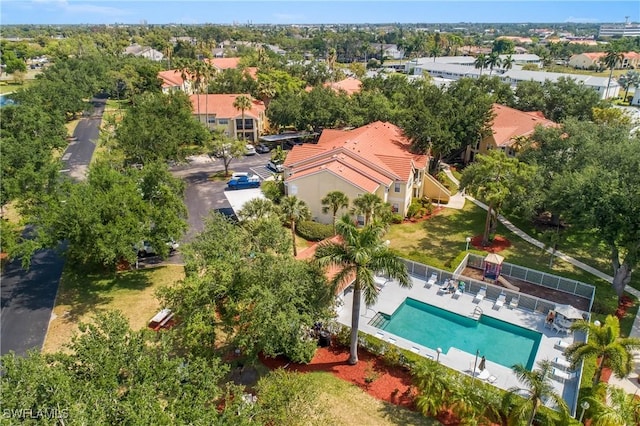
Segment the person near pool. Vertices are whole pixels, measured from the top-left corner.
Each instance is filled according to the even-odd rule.
[[[551,324],[554,322],[555,318],[555,312],[550,310],[546,318],[546,322],[549,324]]]

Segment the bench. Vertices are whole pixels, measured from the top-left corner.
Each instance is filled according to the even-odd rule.
[[[173,323],[174,312],[173,314],[170,309],[166,308],[156,314],[149,322],[148,327],[156,331],[160,330],[162,328],[169,328]]]

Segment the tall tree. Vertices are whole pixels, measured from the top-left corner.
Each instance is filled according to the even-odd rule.
[[[593,396],[585,398],[590,404],[590,412],[594,413],[590,417],[592,426],[631,426],[640,424],[640,400],[634,395],[630,394],[624,389],[615,386],[602,383],[597,389]]]
[[[609,90],[612,78],[613,72],[617,65],[622,63],[624,57],[624,53],[620,52],[620,51],[613,47],[609,47],[606,51],[606,53],[603,59],[604,63],[610,70],[605,97],[608,97],[609,93]]]
[[[599,137],[583,138],[583,150],[584,166],[566,177],[563,186],[558,185],[557,190],[558,199],[563,201],[563,213],[573,224],[589,230],[596,230],[595,235],[609,247],[613,276],[613,286],[620,299],[623,295],[625,286],[630,283],[632,271],[640,261],[640,203],[636,200],[640,200],[640,151],[638,147],[640,136],[636,134],[630,137],[628,127],[600,125],[592,127],[592,133]],[[607,141],[606,149],[602,149],[602,141]]]
[[[187,95],[182,92],[174,92],[169,94],[155,93],[146,93],[136,98],[133,104],[116,130],[116,137],[129,163],[139,163],[144,164],[158,160],[162,161],[173,160],[179,161],[184,159],[187,154],[187,148],[196,145],[204,146],[210,137],[209,133],[203,125],[194,118],[191,103]]]
[[[626,72],[628,73],[622,75],[618,77],[618,82],[621,87],[625,90],[624,100],[627,101],[628,92],[630,87],[635,87],[638,91],[640,87],[640,72],[634,70],[630,70]]]
[[[401,287],[410,287],[412,284],[404,263],[382,240],[384,229],[377,224],[370,224],[359,230],[353,223],[349,215],[344,215],[337,225],[337,231],[343,240],[339,242],[324,242],[319,245],[315,256],[319,264],[324,267],[333,266],[341,269],[334,277],[332,283],[334,287],[347,284],[353,279],[353,297],[349,364],[354,365],[358,363],[358,336],[361,302],[362,294],[367,305],[371,305],[376,302],[379,291],[375,284],[374,277],[376,273],[382,272],[391,279],[397,279]]]
[[[508,55],[502,59],[501,64],[503,69],[508,71],[509,70],[513,68],[513,64],[515,63],[515,58],[514,60],[511,54]]]
[[[501,63],[501,60],[498,52],[492,52],[488,57],[486,63],[490,70],[490,74],[488,75],[491,75],[494,68],[496,67],[500,67]]]
[[[523,383],[528,394],[524,399],[516,396],[522,389],[517,387],[510,389],[509,393],[505,395],[506,405],[510,406],[510,411],[509,418],[512,420],[521,421],[526,419],[528,425],[532,426],[540,407],[544,405],[544,400],[551,399],[565,416],[568,409],[566,403],[562,397],[556,393],[551,379],[551,375],[553,367],[549,361],[539,361],[538,366],[535,370],[531,371],[521,364],[514,365],[512,368],[519,381]]]
[[[84,424],[194,424],[205,418],[216,424],[225,414],[219,411],[221,407],[233,405],[224,403],[225,389],[220,385],[228,369],[219,359],[212,357],[208,359],[194,356],[177,357],[166,340],[157,335],[152,337],[147,331],[133,331],[125,318],[118,312],[96,315],[95,321],[80,324],[81,334],[75,335],[64,353],[46,354],[31,352],[25,358],[10,354],[2,357],[0,381],[3,391],[3,410],[26,414],[32,411],[34,419],[38,411],[47,413],[48,422],[62,424],[66,422]]]
[[[476,69],[480,69],[480,75],[482,75],[483,69],[487,66],[488,60],[487,56],[486,55],[481,53],[476,58],[474,62],[474,66]]]
[[[242,133],[241,140],[246,140],[245,127],[245,111],[250,110],[252,105],[251,99],[245,95],[241,95],[236,97],[233,103],[234,108],[241,111],[242,129]]]
[[[296,237],[296,224],[301,221],[309,219],[311,217],[311,213],[306,203],[294,196],[285,196],[280,203],[280,207],[284,218],[290,227],[293,243],[293,257],[297,256]]]
[[[588,321],[580,320],[575,322],[570,328],[588,333],[588,342],[575,342],[565,352],[573,367],[577,367],[580,363],[589,358],[599,359],[597,369],[593,379],[594,386],[600,382],[602,372],[605,367],[611,369],[618,378],[625,378],[633,369],[634,364],[632,351],[640,348],[640,338],[620,338],[620,325],[617,317],[609,315],[600,326]]]
[[[340,209],[347,208],[349,204],[349,198],[343,192],[339,191],[333,191],[328,193],[321,201],[323,207],[322,209],[323,213],[327,213],[331,211],[332,215],[333,233],[336,234],[336,217],[337,213]]]
[[[380,197],[375,194],[366,193],[353,200],[352,214],[364,217],[364,226],[372,223],[381,210],[385,205]]]
[[[506,205],[513,205],[522,200],[535,176],[535,167],[521,162],[516,158],[509,158],[502,150],[492,150],[486,155],[478,155],[473,163],[464,170],[460,186],[487,204],[488,208],[482,240],[482,246],[490,245],[490,233],[497,220],[498,211]]]

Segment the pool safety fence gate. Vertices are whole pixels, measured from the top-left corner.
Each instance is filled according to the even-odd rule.
[[[565,278],[539,271],[505,262],[503,262],[501,272],[502,275],[518,279],[541,286],[576,295],[589,299],[589,311],[591,311],[595,294],[595,286],[578,281]],[[465,258],[467,261],[465,266],[471,267],[484,270],[484,257],[470,253]]]
[[[446,279],[452,279],[465,282],[465,286],[464,293],[475,294],[482,288],[486,288],[486,294],[485,299],[492,300],[496,300],[501,293],[506,296],[505,306],[510,306],[512,298],[517,300],[517,308],[545,314],[550,310],[555,309],[556,302],[509,290],[504,287],[462,276],[458,273],[445,271],[426,265],[406,259],[403,259],[407,267],[409,274],[418,279],[426,281],[433,274],[437,275],[437,285],[441,285]],[[471,267],[473,260],[473,254],[469,254],[464,258],[470,262],[466,265]],[[475,256],[478,258],[483,259],[479,256]]]

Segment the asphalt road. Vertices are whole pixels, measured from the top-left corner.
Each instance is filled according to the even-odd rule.
[[[5,354],[11,351],[23,356],[29,349],[41,349],[48,327],[64,263],[63,259],[53,250],[42,250],[34,255],[29,271],[22,269],[19,260],[7,264],[0,280],[1,306],[0,315],[0,354]],[[95,149],[95,142],[98,138],[100,121],[104,110],[105,100],[93,99],[94,109],[91,115],[81,120],[73,133],[77,140],[70,143],[62,157],[63,171],[76,180],[82,180]]]
[[[64,165],[62,172],[77,180],[82,180],[86,177],[86,172],[94,152],[99,135],[99,129],[103,112],[105,107],[106,100],[94,98],[92,102],[94,109],[90,114],[79,122],[74,132],[75,141],[71,141],[64,153],[62,159]]]
[[[224,194],[227,185],[225,181],[212,181],[207,178],[216,171],[224,170],[224,163],[218,159],[211,160],[204,157],[200,157],[186,165],[175,166],[171,169],[174,176],[182,178],[186,182],[185,201],[188,211],[188,222],[189,230],[182,240],[186,242],[190,241],[200,232],[204,229],[204,220],[212,210],[219,211],[232,217],[233,211]],[[266,168],[266,164],[270,159],[270,154],[258,154],[233,160],[228,167],[235,172],[249,172],[253,174],[257,174],[263,179],[271,176],[271,172]]]

